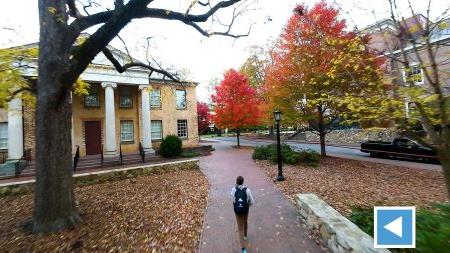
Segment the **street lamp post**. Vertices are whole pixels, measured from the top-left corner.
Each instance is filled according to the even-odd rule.
[[[278,174],[276,178],[277,181],[284,181],[284,177],[282,171],[282,157],[281,152],[280,133],[280,128],[281,114],[283,114],[279,111],[275,111],[274,113],[274,117],[276,122],[277,140],[277,152],[278,170]]]

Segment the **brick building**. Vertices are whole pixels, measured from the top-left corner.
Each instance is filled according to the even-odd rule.
[[[182,139],[183,147],[193,147],[198,146],[198,139],[196,96],[196,89],[197,83],[187,82],[177,83],[163,80],[162,77],[149,78],[149,71],[137,68],[130,69],[123,73],[118,73],[101,52],[83,73],[81,79],[90,84],[89,95],[84,96],[72,95],[72,149],[74,154],[78,146],[81,156],[102,154],[106,157],[118,156],[120,148],[125,153],[138,153],[140,143],[146,152],[152,154],[159,146],[162,139],[168,135],[177,135]],[[0,150],[7,154],[8,159],[20,159],[27,153],[32,160],[35,155],[34,109],[23,104],[20,98],[16,98],[9,102],[8,111],[0,108]],[[126,62],[127,55],[118,50],[111,47],[114,57],[122,63]],[[23,71],[25,78],[37,77],[34,69],[28,69]]]
[[[407,85],[406,82],[407,78],[414,78],[415,85],[421,86],[431,91],[430,85],[424,74],[424,70],[430,70],[430,59],[423,40],[422,34],[427,21],[423,15],[418,14],[402,21],[400,24],[401,29],[407,30],[408,35],[403,34],[398,34],[398,30],[392,20],[388,19],[382,20],[371,25],[365,28],[361,33],[369,34],[371,38],[369,46],[379,54],[387,56],[386,69],[386,78],[393,80],[393,84],[398,87]],[[438,65],[441,87],[444,94],[450,94],[450,19],[442,20],[437,24],[430,24],[435,27],[432,31],[430,37],[430,44],[433,46],[434,56]],[[409,63],[409,70],[407,71],[402,63],[403,60],[402,49],[405,53]],[[405,110],[407,115],[411,105],[410,101],[405,101]],[[422,59],[422,64],[419,63]]]

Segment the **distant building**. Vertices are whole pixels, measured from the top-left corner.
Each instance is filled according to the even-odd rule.
[[[415,52],[414,47],[418,50],[420,58],[423,59],[423,65],[426,69],[430,68],[428,53],[422,41],[422,35],[426,22],[426,18],[422,15],[418,14],[405,20],[400,23],[400,34],[393,21],[389,19],[382,20],[365,28],[360,32],[370,35],[371,39],[369,45],[369,47],[375,50],[380,55],[385,55],[387,60],[385,67],[386,73],[386,77],[393,80],[393,84],[398,87],[407,85],[406,82],[407,78],[412,77],[416,85],[424,87],[431,91],[432,88],[425,77],[424,71]],[[445,94],[450,93],[450,19],[441,21],[439,24],[432,24],[435,26],[430,37],[430,42],[436,50],[435,56],[439,71],[442,89]],[[408,72],[398,60],[403,60],[402,50],[406,53],[410,69]],[[405,101],[406,116],[408,116],[408,111],[412,109],[413,104],[409,101]]]

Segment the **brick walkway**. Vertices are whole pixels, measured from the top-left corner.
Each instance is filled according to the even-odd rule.
[[[245,184],[252,190],[256,204],[250,208],[248,233],[249,243],[249,252],[278,252],[282,253],[291,252],[322,252],[319,246],[309,237],[308,232],[299,222],[297,213],[294,206],[290,203],[266,176],[262,170],[258,169],[251,159],[251,150],[245,149],[232,149],[230,143],[220,142],[214,144],[216,151],[211,155],[200,159],[201,168],[208,178],[210,185],[210,191],[208,207],[204,222],[202,236],[199,248],[199,253],[222,252],[241,252],[237,232],[237,227],[229,193],[238,175],[242,175],[245,179]]]

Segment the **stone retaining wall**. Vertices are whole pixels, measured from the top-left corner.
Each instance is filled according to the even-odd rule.
[[[300,214],[305,220],[309,228],[317,230],[319,232],[320,236],[327,244],[330,250],[335,253],[348,253],[352,252],[367,253],[389,253],[390,251],[386,249],[375,249],[373,238],[365,233],[354,224],[314,194],[297,194],[297,203]]]
[[[86,185],[128,179],[133,180],[134,177],[149,174],[191,169],[199,169],[199,159],[191,159],[182,161],[168,162],[164,163],[143,165],[132,167],[122,168],[84,173],[76,174],[73,175],[75,185]],[[35,180],[33,180],[5,183],[0,183],[0,196],[17,195],[33,192],[34,188]]]
[[[326,135],[326,143],[349,144],[358,144],[368,140],[379,141],[379,140],[388,142],[399,135],[392,129],[346,129],[344,130],[334,130]],[[319,142],[320,140],[318,135],[310,131],[306,131],[306,141],[311,142]]]

